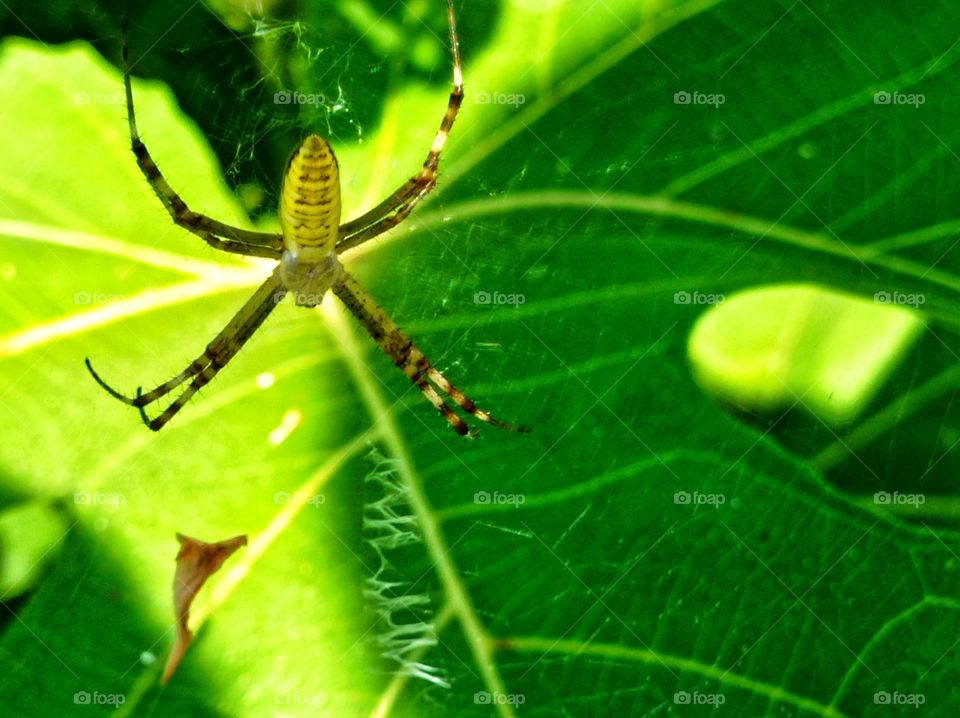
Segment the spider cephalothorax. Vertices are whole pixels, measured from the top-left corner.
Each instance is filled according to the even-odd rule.
[[[355,219],[340,225],[340,192],[338,164],[329,143],[318,135],[309,135],[293,152],[284,178],[279,211],[282,232],[278,234],[251,231],[227,225],[192,210],[168,184],[140,138],[134,110],[127,33],[123,40],[124,77],[131,143],[139,168],[175,222],[219,250],[280,260],[273,272],[200,356],[175,377],[145,393],[138,388],[134,397],[127,397],[106,384],[86,361],[93,378],[112,396],[139,409],[144,423],[153,430],[160,430],[200,388],[209,382],[235,355],[289,291],[298,305],[315,307],[330,289],[346,306],[375,341],[461,436],[470,433],[466,422],[447,405],[440,393],[446,394],[462,410],[480,420],[508,430],[526,431],[523,427],[499,421],[481,409],[443,376],[341,264],[338,255],[396,226],[435,186],[440,155],[463,99],[462,71],[452,0],[446,0],[453,65],[453,87],[443,119],[420,171],[374,208]],[[157,417],[149,418],[144,408],[183,386],[181,393]]]

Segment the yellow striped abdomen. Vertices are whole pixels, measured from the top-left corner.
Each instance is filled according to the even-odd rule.
[[[308,247],[331,251],[335,245],[340,219],[340,191],[338,165],[332,149],[325,139],[317,135],[309,135],[294,152],[289,162],[282,186],[280,204],[280,218],[286,248],[296,257],[300,248]]]

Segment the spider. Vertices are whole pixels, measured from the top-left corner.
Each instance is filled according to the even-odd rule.
[[[452,0],[446,0],[453,69],[453,86],[444,116],[421,170],[375,207],[353,220],[340,224],[340,186],[337,160],[327,140],[312,133],[293,151],[282,182],[279,210],[281,234],[252,231],[227,225],[190,209],[165,179],[141,139],[136,122],[131,82],[128,34],[124,25],[122,55],[131,147],[141,171],[175,223],[193,233],[218,250],[249,256],[279,259],[277,267],[199,357],[175,377],[144,393],[139,386],[132,398],[113,389],[97,374],[88,358],[84,361],[93,378],[111,396],[138,409],[143,421],[151,430],[160,431],[199,389],[206,385],[227,365],[289,291],[298,306],[315,307],[331,289],[386,354],[461,436],[474,433],[442,398],[441,391],[469,416],[509,431],[530,431],[525,427],[501,421],[479,407],[444,377],[342,265],[337,256],[391,229],[403,221],[436,185],[440,156],[463,99],[462,68]],[[181,393],[152,420],[145,409],[183,386]]]

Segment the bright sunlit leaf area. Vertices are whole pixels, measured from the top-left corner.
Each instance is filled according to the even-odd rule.
[[[497,417],[533,429],[514,433],[468,417],[476,435],[460,437],[330,292],[315,309],[283,300],[235,358],[158,433],[93,381],[84,359],[119,392],[147,391],[185,370],[272,272],[276,261],[221,252],[172,222],[131,153],[121,59],[122,2],[3,2],[0,8],[0,703],[8,716],[420,718],[603,716],[955,716],[960,705],[960,420],[960,52],[957,3],[754,0],[456,0],[465,98],[440,159],[438,186],[399,226],[340,257],[346,268],[449,380]],[[136,114],[142,137],[167,181],[193,210],[244,229],[279,234],[280,183],[293,148],[312,132],[327,137],[339,161],[344,222],[372,209],[419,171],[446,110],[453,77],[445,0],[174,1],[129,4],[127,11]],[[192,555],[188,580],[178,535],[225,550]]]

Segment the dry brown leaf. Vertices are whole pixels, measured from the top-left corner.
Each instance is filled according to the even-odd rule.
[[[247,537],[243,535],[215,543],[208,543],[177,533],[181,548],[176,558],[177,564],[174,580],[174,609],[177,620],[177,634],[174,645],[165,667],[160,683],[166,684],[172,676],[184,655],[192,639],[192,634],[188,627],[189,613],[192,602],[207,579],[220,568],[225,561],[240,547],[247,544]]]

